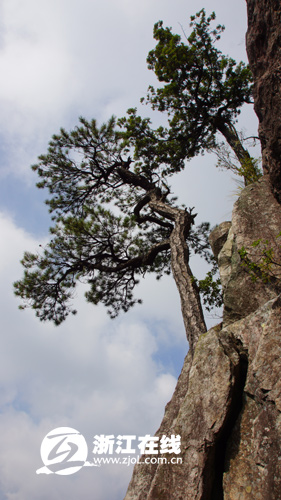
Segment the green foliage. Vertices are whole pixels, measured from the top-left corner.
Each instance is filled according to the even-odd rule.
[[[212,270],[207,273],[204,279],[200,280],[193,279],[199,290],[203,300],[203,303],[207,311],[210,312],[213,307],[217,307],[220,308],[223,304],[222,290],[221,286],[221,282],[219,278],[214,279],[214,275],[216,271]]]
[[[247,185],[257,181],[263,176],[263,174],[259,166],[260,163],[260,159],[252,158],[254,157],[250,157],[248,158],[247,158],[243,161],[242,165],[237,168],[237,174],[245,179],[245,184]]]
[[[24,279],[15,283],[15,293],[24,299],[24,307],[32,306],[41,320],[52,320],[57,324],[61,323],[72,310],[71,301],[77,281],[87,282],[90,288],[86,295],[87,299],[94,304],[103,302],[113,317],[121,310],[127,311],[137,300],[133,298],[133,290],[138,281],[138,276],[147,272],[154,272],[159,276],[170,271],[169,244],[165,243],[171,231],[170,225],[153,215],[145,206],[141,228],[137,225],[135,209],[146,190],[154,189],[156,184],[152,181],[160,176],[152,170],[144,175],[133,174],[129,169],[131,161],[114,117],[98,129],[95,119],[90,122],[81,118],[79,126],[69,133],[62,128],[59,135],[54,135],[49,145],[48,154],[39,156],[39,163],[32,167],[42,180],[37,184],[39,188],[48,188],[51,196],[47,202],[56,225],[51,228],[52,239],[44,251],[37,254],[25,253],[22,263],[25,268]]]
[[[112,176],[111,182],[107,182],[112,170],[109,166],[119,161],[121,149],[116,130],[116,121],[113,116],[107,124],[103,124],[99,130],[95,119],[90,122],[80,117],[80,126],[69,133],[62,128],[59,135],[54,135],[49,144],[48,153],[39,157],[39,163],[31,167],[42,180],[37,184],[37,188],[47,188],[52,196],[47,202],[50,208],[50,212],[56,213],[56,221],[60,215],[70,213],[80,216],[84,215],[85,207],[93,203],[108,201],[112,198],[112,192],[119,182]]]
[[[218,276],[219,274],[218,266],[210,247],[209,240],[209,236],[211,231],[209,223],[205,222],[197,226],[195,231],[191,230],[190,234],[187,240],[190,248],[194,253],[196,255],[201,255],[207,263],[211,265],[211,270],[206,275],[204,279],[199,280],[193,277],[193,281],[196,285],[201,296],[205,307],[209,313],[214,307],[219,308],[223,305],[223,300],[221,282]]]
[[[219,168],[229,170],[233,172],[244,179],[244,184],[246,185],[250,184],[259,180],[263,175],[262,171],[260,167],[261,159],[250,156],[246,156],[240,163],[235,156],[227,146],[225,143],[220,143],[215,146],[212,150],[216,153],[218,160],[216,166]],[[242,137],[241,140],[242,143]]]
[[[162,20],[154,25],[154,37],[158,42],[155,48],[149,54],[147,60],[149,69],[154,71],[160,82],[164,82],[164,86],[160,88],[149,87],[147,102],[160,111],[167,111],[171,117],[169,123],[174,135],[184,138],[186,151],[186,157],[191,157],[215,145],[215,136],[220,124],[232,124],[244,103],[250,103],[252,94],[252,77],[249,67],[242,62],[237,64],[233,59],[223,55],[215,46],[225,28],[220,25],[211,30],[211,23],[216,19],[213,12],[208,18],[203,8],[199,13],[191,17],[192,32],[186,39],[186,44],[182,41],[180,36],[171,32],[171,28],[164,28]]]
[[[151,120],[148,118],[143,118],[137,114],[137,108],[132,108],[127,111],[127,116],[118,120],[118,124],[122,129],[122,133],[120,130],[120,136],[123,140],[122,144],[128,151],[133,150],[133,156],[136,161],[135,166],[135,172],[140,173],[142,172],[148,175],[152,172],[157,171],[160,177],[164,177],[170,175],[183,169],[185,165],[186,151],[186,141],[184,135],[179,133],[171,127],[167,128],[161,126],[156,129],[151,128]]]
[[[281,251],[281,231],[276,237],[274,245],[270,244],[268,239],[259,239],[253,242],[252,245],[253,251],[247,251],[244,246],[238,251],[242,262],[242,264],[249,273],[253,281],[257,281],[259,280],[266,284],[271,283],[281,289],[281,263],[280,259]]]
[[[121,132],[114,119],[98,128],[95,121],[89,122],[81,118],[81,125],[69,133],[62,129],[60,134],[53,136],[47,154],[40,156],[38,164],[33,167],[41,179],[37,187],[48,188],[51,196],[48,202],[55,224],[51,229],[51,240],[47,247],[37,254],[25,253],[22,263],[25,269],[23,279],[15,283],[15,293],[24,300],[23,308],[32,306],[41,320],[52,320],[58,325],[73,311],[71,301],[77,282],[86,282],[90,287],[86,294],[87,300],[95,304],[103,302],[113,318],[121,310],[126,311],[138,301],[132,295],[140,276],[152,271],[159,278],[165,273],[170,273],[170,251],[169,238],[174,225],[162,215],[157,215],[149,206],[149,193],[153,192],[169,206],[173,206],[174,200],[169,194],[169,187],[160,174],[162,167],[161,162],[149,170],[141,167],[139,162],[135,167],[135,172],[130,168],[132,162]]]
[[[39,188],[47,187],[52,196],[48,202],[55,223],[51,230],[51,242],[37,254],[25,253],[22,263],[25,269],[23,279],[15,283],[15,293],[23,299],[23,308],[32,306],[40,320],[52,320],[58,325],[71,313],[75,313],[71,303],[77,282],[81,281],[90,285],[86,295],[87,300],[95,304],[102,302],[113,318],[121,310],[126,311],[139,300],[132,295],[139,278],[149,272],[155,273],[157,278],[170,273],[170,250],[169,239],[174,226],[169,215],[167,221],[163,213],[157,214],[149,207],[150,192],[154,193],[168,208],[174,206],[174,200],[161,174],[162,164],[155,164],[155,170],[148,171],[138,163],[132,171],[128,148],[113,119],[98,129],[96,121],[88,122],[81,118],[81,125],[69,133],[62,129],[59,135],[53,136],[47,155],[40,156],[38,164],[32,167],[40,176]],[[210,227],[206,224],[188,232],[188,240],[190,247],[210,261],[211,257],[207,236]]]

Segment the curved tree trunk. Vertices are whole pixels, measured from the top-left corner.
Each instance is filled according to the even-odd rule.
[[[242,169],[245,173],[249,170],[248,175],[253,174],[254,176],[255,170],[254,166],[253,161],[248,151],[244,148],[237,132],[235,128],[231,123],[227,123],[221,120],[217,120],[216,124],[217,128],[224,137],[231,148],[234,152],[240,164]],[[244,176],[245,187],[249,184],[249,181],[246,174]]]
[[[206,327],[198,289],[193,279],[193,275],[189,265],[189,251],[186,239],[189,233],[194,218],[188,211],[171,206],[162,201],[159,197],[156,192],[150,193],[150,200],[149,205],[154,211],[170,220],[174,222],[174,227],[170,236],[171,260],[171,265],[174,279],[178,289],[180,297],[182,314],[188,342],[190,347],[191,354],[193,355],[195,346],[200,335],[206,331]]]
[[[187,337],[192,355],[193,355],[194,349],[199,337],[202,333],[206,332],[206,328],[198,289],[193,279],[193,275],[189,265],[189,252],[186,240],[186,227],[189,223],[188,218],[189,213],[178,209],[178,213],[176,217],[174,229],[170,237],[171,259],[172,272],[179,292],[181,303],[181,308]]]

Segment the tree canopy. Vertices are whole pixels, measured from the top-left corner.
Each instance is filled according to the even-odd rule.
[[[51,229],[52,239],[42,254],[25,253],[23,264],[26,269],[24,280],[16,283],[16,293],[28,301],[42,320],[51,319],[58,325],[70,312],[68,302],[77,280],[86,279],[91,286],[86,298],[93,303],[104,302],[113,316],[121,309],[126,310],[136,302],[132,293],[140,275],[150,272],[156,272],[157,276],[170,272],[170,237],[175,219],[178,209],[161,172],[161,165],[147,173],[139,173],[140,164],[135,173],[131,168],[132,160],[114,119],[98,128],[95,120],[89,122],[81,118],[81,125],[69,133],[62,129],[59,135],[55,135],[50,143],[48,154],[40,157],[40,162],[33,168],[43,180],[37,186],[48,188],[52,196],[48,202],[55,224]],[[190,244],[211,260],[204,232],[191,231],[194,217],[191,210],[186,212],[188,220],[187,234]]]
[[[212,280],[216,268],[209,273],[206,281],[198,282],[193,276],[189,266],[190,250],[202,254],[209,263],[214,263],[208,244],[208,223],[194,229],[195,214],[191,208],[178,207],[169,187],[169,177],[185,167],[185,160],[215,145],[217,130],[223,134],[241,163],[250,155],[232,136],[239,137],[233,125],[242,105],[251,100],[251,75],[248,67],[223,55],[214,47],[224,28],[220,25],[211,31],[210,24],[215,18],[214,14],[207,18],[203,10],[191,18],[192,34],[184,42],[160,21],[154,28],[154,36],[158,43],[148,56],[149,67],[165,85],[160,89],[149,88],[147,102],[156,110],[169,112],[168,126],[153,129],[150,119],[138,116],[136,108],[130,109],[125,117],[118,120],[114,117],[99,127],[96,121],[81,118],[79,126],[69,132],[63,129],[51,139],[47,154],[40,156],[39,161],[33,168],[40,178],[38,188],[48,188],[50,196],[47,201],[54,221],[49,244],[38,254],[26,252],[22,262],[25,270],[23,279],[15,283],[15,293],[25,301],[22,307],[31,306],[41,320],[52,320],[59,325],[72,311],[71,298],[77,282],[82,280],[91,286],[86,294],[87,300],[95,304],[103,302],[113,317],[121,310],[127,311],[137,300],[134,296],[134,290],[139,278],[149,272],[156,273],[157,278],[172,271],[180,293],[183,315],[188,339],[192,347],[205,326],[199,295],[200,288],[208,304],[221,304],[218,280]]]
[[[204,9],[191,18],[190,26],[194,29],[184,43],[180,36],[172,33],[170,28],[163,28],[162,20],[154,25],[154,37],[158,42],[155,49],[151,50],[147,59],[149,69],[154,71],[159,81],[164,83],[164,87],[155,89],[150,85],[147,100],[155,110],[168,111],[171,117],[170,122],[171,129],[180,131],[187,141],[186,157],[192,156],[212,147],[215,142],[215,135],[218,130],[223,134],[240,159],[242,154],[232,137],[234,121],[245,103],[251,103],[252,91],[252,76],[249,66],[242,62],[237,63],[231,58],[222,54],[215,45],[224,30],[223,26],[219,25],[211,30],[211,23],[216,19],[213,12],[208,18]]]

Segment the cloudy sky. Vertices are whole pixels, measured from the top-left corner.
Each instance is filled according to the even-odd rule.
[[[204,6],[208,13],[215,9],[218,22],[227,26],[221,45],[222,50],[236,59],[245,59],[246,1],[230,2],[205,0],[203,5],[187,0],[103,0],[0,0],[0,136],[0,225],[1,231],[0,260],[1,293],[0,412],[0,500],[73,500],[82,497],[86,500],[122,500],[132,471],[128,466],[105,466],[98,468],[85,468],[72,476],[36,475],[35,471],[42,466],[40,448],[43,437],[54,428],[66,426],[79,430],[85,437],[90,448],[94,435],[107,434],[141,435],[154,433],[160,423],[165,405],[170,399],[187,350],[187,344],[180,314],[179,299],[173,282],[169,279],[157,283],[151,277],[139,286],[139,293],[145,303],[112,322],[103,307],[95,307],[84,302],[82,287],[76,297],[78,314],[59,327],[40,323],[30,311],[20,312],[11,285],[23,274],[19,262],[25,250],[35,250],[48,239],[49,215],[43,201],[45,196],[35,188],[36,179],[30,168],[39,154],[45,152],[50,138],[62,126],[68,129],[75,126],[80,115],[103,122],[113,114],[121,117],[129,107],[136,106],[150,83],[155,83],[153,74],[146,69],[146,54],[154,46],[152,31],[154,23],[160,19],[180,33],[180,23],[188,33],[190,16]],[[209,220],[213,224],[230,219],[237,188],[231,175],[217,171],[214,158],[209,155],[194,161],[175,179],[173,187],[180,200],[188,206],[196,206],[198,221]],[[242,114],[241,125],[250,134],[256,134],[256,120],[251,108]],[[200,274],[201,264],[196,262],[195,267]]]

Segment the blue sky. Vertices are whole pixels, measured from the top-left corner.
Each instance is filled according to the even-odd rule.
[[[33,251],[48,240],[49,216],[42,192],[35,188],[36,179],[30,168],[39,154],[45,152],[50,138],[62,126],[68,129],[76,125],[79,115],[104,121],[114,114],[120,117],[129,107],[136,106],[150,84],[156,81],[146,67],[146,54],[154,46],[152,31],[154,23],[160,19],[180,33],[180,23],[188,33],[189,17],[202,7],[189,0],[117,0],[78,0],[3,0],[0,4],[0,106],[0,217],[1,239],[0,254],[1,300],[0,331],[2,336],[0,359],[0,500],[38,500],[75,499],[122,500],[132,472],[128,467],[111,466],[83,470],[72,476],[36,476],[35,471],[41,466],[40,447],[43,436],[56,427],[67,426],[79,429],[90,444],[94,434],[153,434],[160,424],[165,406],[172,394],[187,348],[177,291],[170,277],[158,282],[151,276],[140,284],[138,294],[145,302],[114,321],[110,320],[103,308],[85,304],[82,285],[78,290],[76,299],[78,314],[59,327],[40,323],[31,311],[19,312],[11,284],[23,274],[19,262],[25,250]],[[215,158],[209,155],[193,160],[185,171],[174,179],[173,188],[182,203],[196,207],[198,222],[209,219],[213,225],[230,219],[236,186],[231,174],[215,170]],[[246,4],[244,0],[235,2],[204,1],[207,12],[216,11],[218,22],[227,25],[220,48],[236,59],[245,59]],[[249,135],[256,134],[256,118],[250,108],[242,114],[241,123]],[[197,274],[203,272],[202,264],[197,261],[193,264]]]

